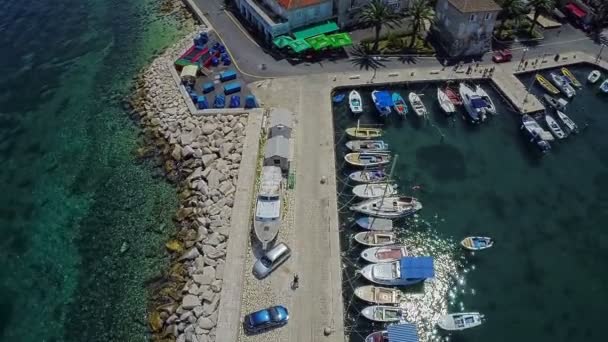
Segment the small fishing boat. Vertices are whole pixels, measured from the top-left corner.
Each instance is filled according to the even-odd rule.
[[[408,112],[408,108],[406,103],[400,94],[396,92],[393,92],[391,96],[392,97],[393,107],[397,113],[398,114],[402,116],[405,116]]]
[[[474,124],[479,123],[485,118],[485,113],[487,109],[487,103],[472,89],[464,83],[460,83],[459,87],[459,91],[460,95],[463,100],[463,103],[469,118],[469,121]]]
[[[363,229],[374,231],[392,231],[393,227],[393,220],[388,219],[373,217],[364,216],[356,220],[356,224]]]
[[[558,117],[566,127],[569,131],[569,132],[577,134],[579,132],[578,127],[566,114],[558,110],[557,109],[556,113]]]
[[[381,117],[385,117],[391,115],[391,106],[393,105],[392,100],[390,94],[386,91],[382,91],[374,90],[371,95],[375,106],[379,113]]]
[[[361,258],[371,263],[391,262],[399,260],[407,255],[407,250],[405,246],[401,245],[392,245],[390,246],[384,246],[372,247],[368,248],[361,252]]]
[[[455,106],[453,102],[443,90],[439,87],[437,89],[437,98],[440,106],[446,115],[449,115],[455,112],[456,110]]]
[[[280,194],[282,179],[282,170],[277,166],[264,166],[262,169],[260,186],[259,188],[253,225],[255,234],[258,239],[262,244],[262,249],[266,249],[269,243],[275,239],[279,231],[281,223],[281,201]]]
[[[478,95],[486,102],[486,111],[491,114],[496,115],[497,113],[496,108],[494,104],[492,99],[482,87],[478,85],[476,85],[476,89],[475,90]]]
[[[493,246],[494,242],[490,237],[482,237],[474,236],[472,237],[467,237],[461,241],[461,245],[466,249],[470,250],[475,251],[481,250],[489,248]]]
[[[459,106],[463,104],[462,98],[460,97],[459,92],[455,90],[448,86],[447,85],[444,89],[444,91],[445,93],[455,106]]]
[[[587,79],[590,83],[595,84],[601,77],[601,72],[598,70],[594,70],[588,75]]]
[[[539,124],[529,115],[524,115],[522,118],[522,124],[521,129],[526,132],[531,142],[533,143],[544,153],[548,152],[551,148],[551,147],[547,140],[553,140],[553,136],[548,132],[541,128]]]
[[[395,243],[395,234],[391,232],[385,233],[386,232],[368,231],[366,232],[360,232],[354,235],[354,240],[359,243],[363,245],[372,247],[377,246],[383,246],[390,245]]]
[[[441,329],[449,331],[459,331],[479,326],[483,323],[484,316],[482,314],[475,312],[465,312],[461,313],[457,313],[449,314],[444,315],[439,318],[438,325]]]
[[[344,93],[340,93],[338,94],[337,94],[332,97],[332,101],[335,103],[340,103],[345,99],[346,95]]]
[[[388,176],[383,170],[364,170],[362,171],[357,171],[349,174],[349,179],[356,182],[363,183],[375,183],[382,182],[387,180]]]
[[[412,107],[414,111],[419,117],[426,116],[427,112],[426,108],[420,98],[416,93],[412,92],[410,92],[408,97]]]
[[[573,88],[565,77],[557,74],[558,73],[551,72],[550,75],[552,82],[559,88],[561,92],[567,96],[569,98],[571,98],[576,95],[576,92],[574,88]]]
[[[360,95],[356,90],[352,90],[349,94],[349,105],[350,109],[353,114],[359,114],[363,112],[362,103],[362,99]]]
[[[544,93],[543,97],[546,103],[553,108],[557,110],[565,110],[568,103],[568,101],[562,98],[556,98],[550,95]]]
[[[350,150],[354,152],[384,152],[388,150],[388,144],[381,140],[354,140],[346,142],[346,147]]]
[[[545,115],[545,120],[549,129],[552,133],[557,139],[562,139],[566,137],[566,134],[562,129],[554,118],[549,115]]]
[[[391,306],[375,305],[373,306],[369,306],[363,309],[361,312],[362,315],[369,320],[377,322],[397,322],[402,319],[403,313],[401,309],[397,307]]]
[[[363,184],[353,187],[352,192],[355,196],[362,198],[374,198],[384,196],[391,196],[397,194],[397,186],[393,184],[383,183],[374,183],[372,184]]]
[[[536,80],[542,88],[543,88],[549,93],[555,95],[559,94],[559,90],[552,84],[546,78],[540,74],[536,74],[535,79],[536,77]]]
[[[416,199],[412,197],[402,196],[374,198],[356,204],[350,207],[351,210],[366,215],[383,218],[398,218],[411,215],[422,209],[422,204]]]
[[[346,162],[353,166],[362,167],[370,167],[386,165],[390,162],[390,153],[377,153],[350,153],[346,154],[344,158]]]
[[[351,127],[346,129],[346,132],[350,137],[358,139],[373,139],[381,137],[383,133],[382,129],[377,128],[361,127]]]
[[[565,67],[562,67],[561,70],[562,74],[569,82],[569,83],[575,87],[580,88],[582,87],[582,84],[579,82],[571,71]]]
[[[607,79],[601,83],[600,87],[599,87],[602,92],[604,93],[608,93],[608,79]]]
[[[389,342],[388,335],[388,331],[377,331],[370,334],[365,338],[365,342]]]
[[[356,288],[354,292],[355,296],[361,300],[371,303],[385,305],[391,304],[396,305],[400,304],[402,297],[402,293],[398,290],[393,288],[389,288],[381,287],[370,285],[362,286]]]
[[[432,257],[404,257],[398,261],[387,263],[370,264],[364,267],[360,271],[361,275],[371,282],[381,285],[396,286],[404,286],[411,285],[425,281],[427,279],[434,277],[434,262]]]

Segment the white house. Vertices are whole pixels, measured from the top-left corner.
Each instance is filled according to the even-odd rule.
[[[491,49],[493,31],[496,23],[497,16],[502,8],[492,0],[438,0],[436,7],[436,18],[435,27],[436,35],[448,55],[452,57],[479,56],[483,54]]]

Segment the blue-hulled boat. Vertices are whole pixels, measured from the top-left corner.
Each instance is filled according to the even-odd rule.
[[[415,284],[434,277],[434,261],[432,257],[405,257],[397,261],[388,263],[372,264],[365,266],[360,272],[365,278],[374,283],[382,285],[403,286]]]
[[[215,96],[214,103],[214,108],[224,108],[225,106],[225,96],[221,94],[219,94]]]
[[[391,106],[393,106],[393,102],[391,96],[388,91],[378,91],[376,90],[371,93],[374,104],[380,115],[380,116],[385,117],[391,114]]]
[[[489,237],[482,237],[475,236],[471,237],[467,237],[461,241],[461,245],[466,249],[474,251],[483,250],[492,247],[494,243],[493,239]]]
[[[356,219],[356,224],[363,229],[369,230],[380,231],[392,231],[393,227],[393,221],[389,219],[378,218],[366,216]]]
[[[396,92],[393,92],[391,96],[393,104],[393,107],[397,113],[398,114],[402,116],[405,116],[408,112],[408,108],[406,103],[400,94]]]
[[[335,103],[340,103],[345,100],[346,94],[342,93],[341,93],[333,96],[332,101]]]
[[[230,99],[230,102],[229,107],[232,108],[236,108],[240,107],[240,96],[236,95],[232,95]]]
[[[208,109],[209,107],[209,105],[206,96],[202,95],[197,97],[197,101],[196,102],[197,108],[202,110],[204,109]]]
[[[254,95],[247,95],[245,99],[245,108],[248,109],[253,108],[257,108],[257,102]]]

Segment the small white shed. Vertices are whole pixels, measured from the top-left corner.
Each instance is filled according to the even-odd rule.
[[[289,170],[290,158],[290,140],[281,135],[279,135],[269,139],[266,144],[264,158],[264,166],[276,166],[280,167],[283,172],[287,172]]]
[[[269,137],[282,136],[290,140],[293,126],[293,113],[285,109],[277,108],[273,108],[270,113]]]

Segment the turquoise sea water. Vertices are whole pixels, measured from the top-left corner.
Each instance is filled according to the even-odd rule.
[[[417,236],[414,248],[426,248],[425,254],[449,256],[458,273],[435,281],[451,283],[449,292],[437,293],[448,303],[449,311],[480,311],[486,315],[488,321],[479,328],[453,335],[434,333],[421,340],[441,340],[447,337],[452,341],[606,341],[602,327],[603,314],[608,308],[608,275],[604,271],[608,265],[608,234],[605,228],[608,224],[608,98],[587,84],[569,106],[567,114],[582,127],[588,125],[580,134],[554,144],[551,153],[541,156],[519,131],[519,117],[511,112],[505,104],[498,104],[499,114],[476,128],[459,119],[446,119],[435,104],[436,87],[432,85],[411,85],[398,88],[405,97],[411,89],[424,93],[423,100],[431,110],[430,123],[423,123],[413,116],[401,121],[395,117],[385,122],[386,134],[384,138],[399,157],[395,173],[402,192],[418,196],[425,206],[417,219],[398,224],[401,237]],[[352,341],[362,341],[362,337],[381,326],[370,326],[356,311],[364,305],[352,300],[351,286],[364,283],[353,274],[362,264],[354,258],[360,250],[353,246],[345,255],[345,299],[347,303],[347,323]],[[343,128],[357,124],[343,103],[334,107],[336,125],[337,163],[340,179],[348,170],[342,161]],[[489,235],[497,240],[496,246],[490,250],[472,255],[445,246],[456,246],[463,237],[476,234]],[[379,123],[371,106],[370,89],[362,89],[366,110],[361,123]],[[355,231],[348,223],[353,217],[346,209],[340,214],[343,229],[343,246],[350,246],[349,238]],[[583,81],[591,69],[585,65],[570,69]],[[418,322],[423,329],[433,325],[428,322]],[[435,309],[441,308],[442,300],[434,300]],[[521,78],[524,84],[530,84],[530,75]],[[421,185],[422,191],[411,190],[412,185]],[[499,95],[494,91],[490,93],[498,103]],[[339,185],[340,192],[346,193],[349,189]],[[342,195],[341,204],[351,199]],[[441,268],[451,262],[439,261]],[[535,85],[533,94],[541,91]],[[409,290],[418,293],[427,289]]]
[[[136,341],[145,339],[147,289],[144,283],[165,264],[163,242],[172,230],[170,219],[176,205],[174,190],[159,177],[154,178],[152,166],[136,162],[133,152],[138,146],[138,130],[122,107],[121,102],[129,93],[132,78],[152,57],[179,37],[181,28],[172,18],[163,16],[157,11],[155,2],[103,0],[45,2],[0,0],[0,116],[0,229],[2,236],[0,249],[0,341]],[[120,249],[126,241],[127,252],[121,254]]]

